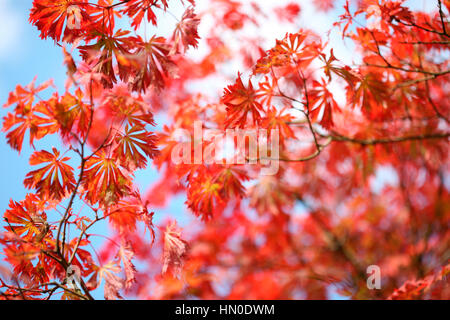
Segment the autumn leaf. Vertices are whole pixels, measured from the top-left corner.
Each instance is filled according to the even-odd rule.
[[[276,78],[271,79],[266,75],[265,74],[264,79],[264,80],[259,83],[259,89],[257,93],[257,97],[261,102],[261,104],[268,106],[272,106],[272,99],[277,96],[280,95],[278,85],[278,79]]]
[[[245,187],[243,186],[243,182],[250,180],[245,171],[237,167],[228,166],[224,166],[216,171],[214,180],[222,187],[220,191],[221,198],[226,199],[233,199],[233,197],[239,198],[245,196]]]
[[[259,214],[269,213],[273,215],[278,215],[286,210],[285,208],[292,206],[293,195],[289,189],[289,185],[285,184],[278,176],[262,176],[258,179],[258,183],[248,190],[248,193],[251,204]]]
[[[104,297],[106,300],[110,300],[123,299],[119,292],[123,287],[123,280],[113,273],[105,273],[104,280],[105,278],[104,293]]]
[[[53,133],[57,131],[56,121],[51,116],[51,111],[43,100],[35,105],[33,104],[38,94],[53,85],[53,81],[48,81],[36,87],[35,86],[36,77],[27,87],[17,86],[14,92],[10,93],[8,100],[4,107],[17,104],[13,113],[8,113],[3,119],[3,124],[2,131],[7,133],[7,140],[9,145],[14,149],[21,152],[25,134],[29,130],[29,144],[33,145],[34,140],[43,138],[45,135]]]
[[[278,110],[272,106],[267,109],[266,116],[262,118],[261,127],[266,129],[268,137],[270,137],[272,130],[278,130],[279,138],[280,143],[284,144],[286,139],[291,138],[295,138],[295,134],[289,123],[293,121],[293,117],[286,112],[286,108],[280,109],[282,110]]]
[[[128,289],[136,282],[135,273],[137,272],[135,267],[131,260],[132,260],[134,256],[134,252],[130,242],[126,242],[122,242],[120,246],[119,250],[117,254],[118,259],[123,262],[123,269],[125,273],[125,288]]]
[[[320,120],[318,121],[324,128],[329,129],[334,125],[332,116],[333,112],[341,111],[337,103],[334,99],[332,94],[327,87],[328,83],[322,78],[321,82],[313,81],[314,89],[310,91],[311,107],[310,112],[312,121],[317,121],[320,115]]]
[[[323,11],[327,12],[333,9],[334,7],[334,0],[314,0],[313,2],[317,7],[319,9]]]
[[[109,300],[123,299],[119,292],[121,290],[124,288],[124,280],[117,275],[121,270],[120,266],[118,266],[117,261],[111,261],[106,264],[102,265],[101,267],[97,267],[97,270],[91,278],[91,287],[96,288],[101,284],[103,280],[105,281],[104,286],[104,299]],[[100,279],[97,283],[97,276]]]
[[[37,267],[36,269],[32,262],[40,254],[40,250],[39,246],[25,240],[14,234],[9,234],[2,237],[1,242],[4,247],[3,251],[5,256],[5,260],[11,265],[12,272],[19,278],[24,279],[28,279],[32,276],[36,274]]]
[[[138,43],[138,48],[134,55],[134,61],[140,68],[135,68],[133,77],[131,84],[133,91],[142,92],[146,92],[150,85],[158,91],[162,89],[165,85],[164,76],[170,76],[174,77],[176,73],[176,64],[171,60],[170,56],[171,47],[168,45],[163,37],[158,37],[154,36],[147,42]]]
[[[360,106],[365,116],[370,119],[374,119],[382,115],[388,114],[391,110],[387,109],[386,108],[389,98],[386,84],[382,82],[376,74],[368,73],[357,83],[355,88],[348,86],[347,93],[348,100],[355,106]]]
[[[439,286],[448,286],[448,276],[450,273],[450,266],[448,263],[435,273],[431,272],[428,275],[421,279],[413,280],[408,280],[400,287],[394,290],[394,292],[389,296],[388,300],[416,300],[420,299],[430,292],[437,289],[439,290]]]
[[[250,80],[249,79],[247,89],[243,84],[240,73],[234,85],[230,85],[224,90],[224,94],[221,101],[227,106],[227,118],[225,122],[226,127],[238,127],[243,128],[246,124],[249,113],[252,115],[253,123],[258,124],[262,118],[260,112],[264,111],[262,105],[258,102],[256,93]]]
[[[38,194],[45,199],[61,199],[71,192],[75,189],[75,179],[72,167],[66,163],[71,158],[61,156],[59,151],[55,148],[52,148],[53,154],[44,150],[33,153],[30,159],[30,165],[37,165],[46,164],[45,166],[39,169],[29,172],[26,177],[24,183],[27,188],[36,188]]]
[[[221,196],[222,185],[215,180],[210,174],[205,173],[190,180],[186,203],[191,210],[198,216],[205,220],[209,220],[224,202]]]
[[[108,206],[118,201],[130,191],[130,181],[128,175],[124,169],[116,163],[116,159],[111,156],[108,156],[103,150],[97,154],[93,156],[86,162],[82,182],[83,187],[86,191],[85,196],[88,201],[93,204],[99,202],[103,205]]]
[[[187,8],[180,21],[177,25],[172,36],[173,46],[171,50],[170,54],[181,53],[185,53],[189,46],[198,47],[198,39],[200,39],[197,31],[200,21],[197,17],[195,13],[193,8]]]
[[[332,80],[332,72],[334,73],[343,79],[351,86],[353,86],[359,78],[359,75],[348,66],[340,66],[333,62],[339,61],[334,55],[334,51],[335,50],[331,49],[329,58],[327,59],[325,54],[320,54],[319,57],[326,64],[323,68],[325,73],[328,78],[328,82]]]
[[[16,104],[26,109],[30,109],[38,94],[43,91],[50,87],[54,87],[53,80],[48,80],[41,84],[36,87],[35,82],[36,84],[37,77],[35,77],[31,83],[24,87],[17,85],[15,91],[10,93],[7,102],[2,106],[5,108],[10,106]]]
[[[9,204],[9,209],[4,213],[4,217],[8,224],[7,229],[18,235],[23,237],[23,239],[28,240],[32,239],[38,242],[44,238],[49,230],[46,214],[43,210],[39,203],[39,200],[35,194],[28,194],[25,199],[25,200],[18,202],[11,200]]]
[[[158,24],[157,23],[157,19],[156,15],[153,10],[156,8],[161,8],[162,3],[164,9],[168,8],[167,0],[131,0],[126,2],[126,8],[123,13],[127,15],[132,19],[132,24],[131,22],[132,27],[136,30],[140,25],[144,17],[146,16],[148,22],[150,22],[154,25]],[[160,4],[157,2],[162,2]]]
[[[143,128],[147,125],[155,125],[154,117],[147,104],[143,101],[142,97],[135,97],[126,86],[122,84],[114,85],[114,88],[109,91],[102,101],[102,106],[106,111],[109,118],[113,119],[113,122],[119,125],[128,125],[134,127],[141,127]]]
[[[77,89],[73,95],[67,91],[62,97],[55,95],[50,99],[37,104],[33,110],[35,122],[39,125],[38,132],[42,132],[42,135],[59,131],[60,136],[66,141],[74,140],[74,135],[79,133],[82,138],[86,134],[89,124],[91,112],[91,107],[82,101],[83,93],[80,89]],[[37,115],[45,115],[45,117],[39,116]]]
[[[127,125],[124,130],[123,134],[119,133],[115,139],[116,146],[114,149],[113,155],[120,161],[122,166],[133,170],[137,168],[145,168],[147,164],[146,156],[151,159],[158,155],[158,151],[156,145],[156,136],[139,126],[135,126],[131,127]]]
[[[75,61],[72,55],[67,51],[65,47],[63,47],[64,61],[64,65],[66,66],[67,70],[67,74],[71,81],[74,83],[76,82],[74,78],[74,74],[75,74],[77,70],[77,66]]]
[[[134,190],[129,196],[120,200],[114,205],[110,207],[107,214],[110,221],[114,228],[121,234],[131,233],[136,231],[136,225],[138,221],[143,222],[146,229],[150,232],[152,244],[155,239],[155,234],[153,222],[153,217],[154,213],[149,211],[147,207],[149,202],[143,201],[139,192]]]
[[[182,12],[172,13],[168,0],[32,0],[30,20],[40,36],[62,49],[66,74],[64,91],[56,90],[51,81],[16,86],[7,98],[2,130],[11,149],[25,152],[24,139],[30,140],[30,170],[23,184],[34,191],[19,202],[11,200],[3,215],[0,244],[0,300],[93,299],[102,291],[105,299],[294,299],[299,298],[321,300],[338,296],[353,299],[450,299],[448,254],[449,196],[448,180],[449,98],[448,19],[449,1],[436,1],[436,7],[425,10],[404,1],[315,1],[302,9],[295,0],[268,6],[262,1],[220,0],[205,1],[198,12],[193,0],[178,0]],[[257,135],[257,158],[239,165],[230,155],[240,142],[229,128],[240,129],[247,137]],[[177,204],[182,197],[188,216],[189,243],[169,213],[185,221]],[[380,267],[382,286],[377,290],[368,290],[368,276],[367,265]],[[33,151],[37,141],[52,134],[60,150]],[[159,177],[150,181],[137,175],[152,163]],[[81,269],[77,286],[70,290],[70,266]],[[240,72],[231,85],[221,83],[243,67],[249,83]],[[318,19],[330,29],[302,23],[299,19]],[[27,61],[7,70],[20,75]],[[226,163],[212,163],[211,155],[227,159]],[[137,185],[149,185],[142,199]],[[202,49],[194,55],[187,54],[190,47]],[[3,170],[12,170],[16,167],[5,161]],[[274,171],[265,173],[265,161]],[[38,56],[30,50],[30,62]],[[50,58],[40,54],[39,63]]]
[[[7,143],[14,149],[20,152],[22,149],[23,142],[25,134],[28,129],[30,130],[30,145],[34,144],[33,143],[34,139],[42,138],[42,136],[38,134],[37,125],[33,120],[30,112],[17,116],[11,113],[7,113],[9,114],[3,118],[3,126],[2,131],[9,131],[12,127],[16,127],[14,129],[7,133]]]
[[[180,274],[183,264],[183,260],[187,252],[188,248],[188,243],[181,238],[181,232],[176,223],[177,222],[171,221],[167,226],[164,232],[164,243],[163,260],[163,264],[162,273],[164,274],[170,272],[175,276]]]
[[[117,82],[115,69],[112,62],[116,61],[118,68],[118,76],[123,81],[127,81],[131,71],[131,64],[129,60],[131,54],[129,50],[133,47],[133,42],[136,39],[127,35],[131,32],[127,31],[119,30],[112,36],[105,34],[101,34],[97,43],[90,45],[80,46],[79,49],[84,61],[90,62],[98,60],[95,67],[101,74],[105,75],[101,81],[105,87],[112,88],[113,84]]]
[[[272,72],[277,68],[287,68],[287,73],[297,69],[303,69],[309,66],[311,63],[317,56],[322,45],[312,33],[301,29],[298,33],[287,33],[282,40],[276,40],[276,45],[271,49],[265,52],[263,56],[258,60],[253,70],[253,74],[266,74]]]
[[[30,22],[32,23],[39,29],[41,38],[44,39],[50,37],[59,42],[63,36],[63,41],[72,42],[82,33],[83,29],[89,22],[89,14],[91,10],[87,0],[74,1],[62,0],[34,0],[30,15]]]

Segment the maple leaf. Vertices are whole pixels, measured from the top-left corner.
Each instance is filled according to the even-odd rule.
[[[17,202],[10,200],[9,209],[5,211],[4,216],[9,225],[6,229],[24,238],[23,239],[28,241],[33,239],[38,242],[46,236],[49,229],[47,221],[46,213],[42,211],[43,207],[39,204],[39,200],[37,196],[33,194],[27,194],[25,200]]]
[[[45,135],[53,133],[57,131],[56,123],[51,116],[52,111],[48,109],[45,101],[40,102],[34,106],[33,103],[38,93],[53,85],[53,81],[48,81],[35,88],[35,78],[27,87],[17,86],[14,92],[10,93],[8,100],[4,107],[17,104],[13,113],[8,113],[4,118],[2,131],[7,132],[7,136],[8,144],[14,149],[21,152],[25,134],[29,129],[29,144],[33,145],[34,140],[43,138]]]
[[[190,178],[186,204],[197,216],[201,216],[205,220],[211,218],[219,206],[223,204],[223,200],[221,196],[222,185],[215,180],[209,173],[203,173],[191,179]]]
[[[341,111],[336,101],[334,100],[333,95],[327,88],[327,82],[322,78],[321,82],[313,81],[314,89],[310,90],[310,94],[311,104],[312,107],[310,112],[311,120],[316,121],[321,113],[322,116],[319,122],[324,128],[328,129],[332,127],[333,123],[332,112],[335,111]]]
[[[292,120],[292,116],[288,114],[283,114],[286,108],[279,110],[273,107],[269,107],[264,118],[263,118],[261,123],[261,127],[268,130],[268,136],[270,136],[272,130],[277,129],[279,133],[279,139],[282,144],[284,144],[286,138],[295,138],[295,134],[289,124]]]
[[[115,205],[109,208],[108,217],[115,228],[122,234],[132,232],[136,230],[136,223],[138,220],[144,222],[146,229],[150,231],[152,243],[155,241],[155,233],[153,223],[153,217],[154,213],[148,211],[147,206],[148,202],[143,203],[139,191],[133,191],[129,196],[121,200]]]
[[[165,85],[164,76],[175,76],[176,72],[176,65],[169,56],[171,49],[163,37],[158,37],[154,36],[146,43],[143,42],[138,44],[138,48],[134,55],[133,59],[139,68],[134,70],[134,77],[131,81],[131,86],[134,91],[141,92],[145,92],[152,85],[157,91],[162,89]]]
[[[322,45],[318,39],[309,32],[301,29],[298,33],[287,33],[282,40],[276,40],[276,46],[265,52],[263,56],[258,60],[253,70],[253,74],[266,74],[274,71],[274,68],[284,68],[287,74],[292,73],[293,69],[306,69],[317,56]]]
[[[102,74],[106,76],[100,80],[105,87],[112,88],[117,81],[113,64],[114,60],[117,62],[119,78],[123,81],[127,80],[131,71],[130,60],[130,54],[129,50],[134,46],[133,42],[136,38],[128,36],[130,32],[121,30],[120,29],[112,36],[103,33],[97,43],[90,45],[80,46],[79,49],[84,61],[89,62],[96,60],[98,60],[95,69]]]
[[[81,248],[92,244],[88,239],[79,239],[78,237],[74,237],[69,241],[65,244],[65,248],[64,253],[67,259],[73,255],[72,265],[78,266],[80,269],[80,276],[88,276],[94,271],[93,268],[94,265],[91,253],[85,249]]]
[[[248,82],[248,87],[246,88],[243,83],[239,73],[234,85],[230,85],[224,90],[224,94],[221,101],[227,106],[227,118],[225,122],[225,127],[235,127],[237,126],[243,128],[247,122],[247,118],[249,113],[252,115],[253,123],[259,124],[261,117],[260,112],[263,111],[263,106],[256,100],[257,96],[250,79]]]
[[[123,269],[125,273],[125,289],[129,289],[136,280],[135,275],[137,271],[134,265],[131,260],[132,260],[134,256],[134,252],[130,241],[122,241],[117,254],[118,259],[123,262]]]
[[[168,0],[34,0],[30,18],[43,38],[72,42],[71,50],[81,49],[82,61],[75,61],[67,50],[63,51],[67,71],[66,93],[42,99],[49,84],[18,86],[4,106],[14,105],[14,110],[5,116],[3,126],[9,144],[20,152],[27,134],[31,144],[49,134],[57,133],[68,147],[81,155],[79,194],[95,216],[74,209],[76,202],[68,201],[65,216],[48,223],[49,209],[58,211],[66,191],[59,168],[66,155],[45,154],[26,180],[36,188],[41,181],[44,191],[28,196],[21,202],[12,201],[4,215],[6,231],[0,235],[0,251],[12,272],[0,272],[0,299],[53,299],[53,285],[65,285],[66,271],[58,259],[80,267],[82,277],[92,276],[83,290],[58,295],[63,299],[79,299],[103,281],[105,299],[121,299],[122,291],[138,298],[201,299],[224,297],[210,271],[215,270],[231,288],[225,298],[240,299],[290,299],[298,296],[299,289],[306,299],[329,299],[329,286],[336,286],[338,294],[358,299],[449,299],[449,264],[439,272],[437,262],[446,260],[448,226],[446,177],[448,173],[448,62],[446,56],[450,0],[440,1],[434,12],[408,8],[405,1],[347,0],[335,26],[342,26],[342,37],[351,44],[352,67],[339,62],[332,49],[337,29],[322,38],[307,29],[287,34],[268,51],[262,52],[268,33],[245,32],[244,27],[256,28],[274,21],[296,24],[300,9],[296,2],[277,3],[272,10],[263,10],[258,1],[212,0],[201,14],[214,23],[205,29],[205,56],[192,58],[183,54],[191,47],[198,47],[199,18],[188,6],[169,39],[153,37],[148,43],[134,33],[148,21],[156,26],[159,15],[167,12]],[[192,144],[192,128],[196,120],[202,120],[202,129],[225,130],[228,126],[279,132],[283,160],[273,176],[257,176],[260,165],[174,164],[171,156],[179,142],[174,139],[177,129],[186,130],[182,136]],[[175,221],[166,226],[162,236],[162,266],[155,263],[155,252],[150,251],[137,223],[144,223],[154,242],[153,212],[148,212],[148,205],[165,206],[178,193],[187,193],[186,205],[198,217],[211,220],[189,230],[193,245],[190,249]],[[239,73],[234,85],[226,88],[222,103],[199,88],[234,63],[242,64],[252,73],[248,86]],[[152,161],[163,176],[147,190],[145,203],[132,186],[133,171],[145,167],[156,152],[156,143],[162,146],[161,156]],[[115,233],[97,256],[102,266],[96,266],[87,247],[93,234],[85,229],[106,218]],[[376,292],[368,290],[358,262],[376,259],[384,273],[383,288]],[[147,127],[155,125],[153,111],[169,122],[157,140]],[[331,88],[332,81],[346,85],[347,103],[338,108],[339,86]],[[380,171],[389,168],[394,181],[375,187]],[[137,256],[143,263],[136,290],[130,291],[138,276],[133,260]],[[316,7],[328,10],[338,2],[315,0]],[[62,243],[52,237],[55,226],[62,235]],[[114,30],[131,24],[131,31]],[[253,76],[258,76],[258,86],[252,87]],[[88,156],[83,153],[88,147],[94,152]],[[63,191],[53,192],[52,184]]]
[[[275,53],[279,55],[285,56],[287,55],[296,64],[296,68],[303,69],[309,66],[311,62],[315,59],[320,51],[322,45],[318,39],[315,36],[314,38],[312,33],[304,30],[300,30],[299,32],[291,34],[291,33],[286,34],[285,38],[281,41],[277,41],[277,44],[275,48]]]
[[[263,104],[267,106],[271,106],[273,97],[279,95],[278,83],[278,79],[275,77],[272,78],[272,82],[266,74],[264,77],[264,81],[260,82],[259,85],[259,89],[257,92],[257,97],[261,102]]]
[[[289,189],[289,186],[284,183],[278,176],[263,176],[258,179],[258,184],[249,189],[249,196],[252,207],[256,209],[258,213],[262,214],[267,212],[276,215],[284,212],[284,208],[291,205],[293,196]]]
[[[225,199],[233,199],[233,197],[243,197],[245,194],[245,187],[241,184],[245,181],[250,180],[245,171],[236,167],[224,166],[216,173],[214,179],[218,184],[222,186],[220,193],[221,197]]]
[[[137,126],[131,127],[127,125],[123,134],[119,133],[115,139],[116,147],[114,148],[113,155],[120,161],[121,165],[132,170],[136,168],[145,168],[147,164],[146,156],[151,159],[158,155],[158,151],[156,145],[157,140],[155,135],[147,131],[143,127]]]
[[[89,125],[91,110],[91,106],[82,102],[84,95],[82,91],[78,88],[73,95],[67,92],[64,96],[60,97],[56,94],[50,99],[40,103],[33,109],[35,122],[39,125],[38,130],[43,133],[52,133],[58,131],[64,141],[69,141],[74,138],[74,134],[79,134],[82,138],[86,133]],[[38,117],[39,114],[45,115],[47,117]]]
[[[424,299],[426,295],[435,290],[440,285],[444,286],[448,286],[449,281],[448,276],[450,273],[450,264],[447,264],[438,271],[434,273],[432,272],[423,278],[416,280],[407,280],[400,288],[396,288],[392,294],[388,298],[388,300],[413,300]]]
[[[60,157],[60,153],[56,148],[52,148],[53,154],[44,150],[35,152],[30,158],[29,165],[39,165],[49,163],[41,168],[28,173],[24,181],[25,186],[28,188],[36,188],[39,195],[45,199],[54,199],[59,200],[75,189],[75,182],[73,168],[69,165],[64,163],[71,159],[68,157]]]
[[[126,173],[125,169],[120,167],[116,162],[115,158],[107,155],[105,151],[102,150],[87,160],[85,165],[85,169],[83,175],[82,184],[86,191],[85,197],[92,204],[99,202],[104,206],[108,206],[117,201],[128,193],[130,189],[130,181]]]
[[[104,290],[104,298],[107,300],[123,299],[119,292],[123,287],[123,279],[112,273],[106,273],[104,277],[105,281]]]
[[[105,280],[104,289],[104,299],[109,300],[123,299],[119,292],[124,286],[124,280],[117,275],[121,270],[120,266],[117,265],[117,261],[110,261],[110,262],[97,268],[96,272],[93,275],[90,280],[90,287],[97,288],[101,284],[102,280]],[[101,280],[97,283],[97,276]]]
[[[132,20],[132,24],[131,22],[132,27],[136,30],[141,24],[144,17],[147,16],[147,20],[156,26],[157,22],[157,17],[153,10],[155,8],[160,8],[159,0],[129,0],[126,4],[126,9],[123,10],[124,14],[128,15]],[[167,0],[161,0],[164,9],[168,8]]]
[[[238,2],[230,1],[228,10],[225,13],[222,18],[225,25],[232,30],[238,30],[242,29],[247,21],[252,21],[252,18],[248,15],[238,10],[239,8],[242,4]]]
[[[43,137],[41,134],[38,134],[38,127],[31,116],[30,117],[31,111],[21,115],[17,115],[10,113],[2,119],[4,119],[2,131],[9,131],[12,127],[16,127],[14,129],[7,133],[6,137],[9,145],[14,149],[21,152],[24,138],[25,134],[28,129],[30,130],[30,145],[34,144],[33,143],[34,139],[39,139]]]
[[[167,226],[164,232],[164,243],[163,260],[163,264],[162,273],[164,274],[170,272],[175,275],[180,275],[183,264],[183,261],[188,249],[188,243],[181,238],[181,231],[178,227],[176,221],[171,221]]]
[[[153,114],[148,109],[148,105],[143,101],[142,97],[134,97],[125,85],[121,84],[118,84],[106,94],[105,98],[102,104],[107,111],[108,117],[114,119],[114,121],[121,125],[129,125],[133,127],[137,126],[143,128],[147,125],[155,125]]]
[[[17,104],[23,108],[29,109],[31,108],[36,97],[38,93],[43,91],[50,87],[54,87],[53,80],[49,80],[41,84],[36,87],[35,85],[37,78],[36,76],[29,85],[24,87],[17,85],[14,92],[10,92],[7,102],[2,106],[6,108],[14,104]]]
[[[73,77],[77,70],[77,66],[75,61],[71,53],[67,51],[68,50],[64,47],[63,46],[64,64],[67,69],[67,75],[71,78],[73,79]]]
[[[80,136],[84,138],[88,130],[90,119],[91,113],[93,112],[90,105],[83,102],[84,93],[79,88],[75,91],[75,95],[67,93],[62,97],[55,117],[58,121],[62,129],[62,134],[70,135],[75,126],[76,132],[80,134]]]
[[[388,1],[379,7],[382,13],[382,17],[384,21],[390,22],[394,20],[400,21],[406,23],[410,23],[414,22],[414,17],[410,9],[406,8],[407,7],[402,6],[402,1]]]
[[[109,208],[108,215],[110,221],[115,228],[121,233],[132,232],[136,230],[136,223],[140,216],[145,213],[146,208],[139,202],[136,193],[132,193],[130,196],[120,200],[114,205]]]
[[[260,74],[266,74],[272,71],[274,67],[280,67],[284,66],[290,62],[289,55],[280,52],[275,48],[263,54],[263,56],[259,59],[257,61],[253,70],[253,75]]]
[[[79,36],[86,24],[89,24],[89,14],[92,10],[87,0],[69,1],[71,0],[34,0],[30,15],[30,22],[34,24],[39,30],[41,32],[40,37],[43,39],[50,37],[59,42],[64,33],[63,40],[69,42],[73,42],[77,36]]]
[[[330,51],[330,57],[327,59],[325,54],[320,54],[319,56],[322,61],[325,62],[325,66],[323,68],[328,79],[330,81],[332,80],[332,76],[331,71],[337,75],[346,81],[350,86],[354,86],[355,82],[359,79],[359,75],[355,72],[348,66],[341,67],[333,63],[334,62],[339,60],[334,56],[334,51],[332,48]]]
[[[181,21],[177,25],[172,36],[172,40],[174,43],[172,48],[169,54],[182,53],[186,53],[188,46],[198,47],[198,39],[200,39],[197,29],[200,22],[195,13],[193,8],[188,8],[183,15]]]
[[[258,60],[253,70],[253,74],[266,74],[274,70],[272,68],[283,67],[290,65],[293,59],[293,56],[297,54],[303,42],[306,38],[306,34],[302,33],[296,34],[286,34],[283,40],[276,40],[276,45],[271,49],[265,52],[263,56]]]
[[[24,239],[13,233],[8,233],[0,238],[0,243],[5,246],[4,249],[5,261],[8,261],[13,267],[12,271],[14,275],[17,275],[19,279],[27,280],[31,278],[36,269],[31,261],[38,257],[41,250],[40,250],[39,246],[32,243]]]
[[[379,80],[379,76],[373,73],[368,73],[358,82],[356,88],[348,86],[347,89],[347,98],[354,106],[359,104],[365,116],[370,119],[375,119],[381,115],[385,115],[392,110],[386,109],[389,98],[386,84]]]

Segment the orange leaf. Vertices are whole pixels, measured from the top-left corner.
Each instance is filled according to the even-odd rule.
[[[59,200],[75,189],[75,181],[72,167],[65,163],[71,159],[68,157],[60,158],[60,152],[55,148],[53,148],[53,154],[44,150],[33,153],[30,159],[30,165],[39,165],[45,163],[49,163],[41,168],[28,173],[24,182],[25,186],[28,188],[36,188],[41,198]]]

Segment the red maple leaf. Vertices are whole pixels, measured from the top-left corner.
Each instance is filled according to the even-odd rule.
[[[221,101],[227,106],[227,118],[225,122],[226,127],[240,127],[242,128],[246,125],[249,112],[252,116],[253,122],[257,124],[260,122],[261,117],[260,113],[263,109],[262,105],[256,100],[257,96],[250,79],[248,82],[248,87],[246,88],[243,83],[239,73],[234,85],[230,85],[224,90],[224,94]]]
[[[63,40],[69,42],[73,42],[77,36],[81,34],[86,26],[89,22],[89,15],[92,9],[87,0],[69,1],[71,0],[34,0],[30,15],[30,22],[34,24],[41,32],[41,38],[44,39],[50,37],[59,42],[64,33]]]
[[[83,175],[82,184],[86,191],[85,197],[92,204],[99,202],[103,205],[107,206],[116,202],[130,191],[130,181],[125,169],[116,163],[116,159],[105,152],[102,151],[92,157],[85,163],[85,170]]]
[[[177,275],[181,272],[181,268],[183,264],[183,260],[187,252],[188,248],[188,243],[181,238],[181,231],[178,227],[176,222],[171,221],[167,226],[164,232],[164,243],[163,260],[163,264],[162,273],[172,272],[172,274]]]
[[[122,135],[122,133],[117,134],[115,141],[116,145],[114,149],[113,154],[120,162],[122,166],[130,169],[145,168],[147,164],[146,156],[151,159],[158,155],[158,151],[156,147],[156,143],[157,139],[155,135],[145,130],[145,128],[138,126],[128,126],[127,124]]]
[[[39,199],[35,194],[28,194],[25,199],[25,200],[18,202],[11,200],[9,205],[9,209],[5,211],[4,217],[8,224],[7,229],[20,236],[24,239],[28,241],[32,239],[38,240],[43,238],[47,234],[48,230],[47,217],[45,212],[44,212]]]
[[[160,8],[159,0],[130,0],[126,2],[126,9],[123,10],[124,14],[128,15],[132,20],[131,26],[135,28],[133,29],[137,30],[146,14],[148,21],[155,25],[157,24],[157,19],[156,15],[153,10],[155,8]],[[161,0],[164,9],[168,8],[167,0]]]
[[[131,71],[130,66],[130,48],[132,48],[137,38],[128,36],[130,32],[128,31],[119,30],[113,35],[102,34],[97,43],[90,45],[80,46],[79,49],[82,56],[85,61],[90,62],[97,61],[94,69],[104,75],[101,81],[104,86],[107,87],[112,88],[113,84],[117,82],[115,69],[114,68],[114,61],[117,61],[118,73],[119,77],[122,81],[126,81],[130,75]]]
[[[134,256],[134,252],[130,241],[122,241],[117,254],[117,258],[123,263],[123,267],[125,274],[125,288],[128,289],[132,286],[132,284],[136,282],[136,278],[135,275],[137,271],[136,268],[132,262]]]
[[[170,53],[172,54],[177,53],[185,53],[189,46],[198,47],[198,39],[200,39],[197,29],[200,22],[195,13],[193,8],[188,8],[183,15],[182,19],[177,25],[172,37],[173,45],[172,49]]]
[[[48,163],[48,164],[41,168],[28,173],[24,182],[25,186],[28,188],[35,188],[40,196],[45,199],[54,199],[58,200],[63,198],[67,194],[71,192],[75,189],[75,182],[73,168],[69,165],[64,163],[71,159],[68,157],[60,157],[60,153],[56,148],[52,148],[53,154],[44,150],[36,152],[30,157],[30,165],[38,165]]]
[[[171,60],[170,55],[171,47],[166,43],[165,38],[153,36],[148,42],[142,42],[138,43],[138,48],[134,55],[133,59],[140,68],[134,69],[134,76],[131,82],[131,84],[133,91],[144,92],[152,85],[157,91],[163,88],[165,84],[164,76],[175,76],[176,72],[176,64]]]

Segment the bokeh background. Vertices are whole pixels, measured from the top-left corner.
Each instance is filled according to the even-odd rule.
[[[29,83],[37,76],[37,84],[52,78],[60,93],[64,91],[66,72],[63,62],[62,50],[51,40],[41,40],[37,29],[28,22],[29,11],[32,5],[32,0],[0,0],[0,106],[5,103],[9,94],[17,84],[25,85]],[[24,176],[31,170],[27,160],[34,150],[28,146],[25,136],[24,147],[20,155],[7,145],[3,131],[0,135],[0,209],[2,213],[7,209],[10,199],[18,201],[24,199],[27,192],[23,185]],[[268,47],[278,38],[282,38],[286,32],[296,32],[295,28],[309,28],[325,36],[332,24],[343,11],[341,4],[337,3],[336,8],[327,13],[318,12],[310,0],[293,1],[267,0],[259,0],[259,4],[266,7],[280,6],[284,3],[295,2],[300,4],[302,10],[298,23],[287,26],[269,23],[262,25],[258,32],[264,33],[269,40]],[[186,210],[184,204],[185,199],[182,195],[170,200],[167,207],[155,209],[155,223],[157,224],[170,217],[174,217],[182,228],[192,222],[194,216]],[[350,63],[357,60],[351,46],[343,43],[340,34],[336,33],[329,34],[330,46],[334,48],[335,55],[346,63]],[[158,174],[154,167],[150,166],[145,170],[138,171],[136,175],[136,182],[141,191],[146,191],[151,184],[157,180]],[[372,185],[375,191],[380,190],[386,184],[397,182],[397,178],[391,169],[380,167]],[[54,136],[46,138],[35,143],[36,150],[49,149],[53,146],[60,146],[58,138]],[[428,11],[434,9],[434,2],[425,0],[413,0],[406,3],[412,8]],[[162,22],[156,31],[147,25],[148,30],[138,31],[151,34],[165,35],[172,28]],[[208,88],[213,94],[220,96],[222,88],[228,84],[218,80],[216,83],[210,83]],[[169,9],[175,16],[181,16],[182,8],[176,5],[178,1],[172,0],[169,4]],[[215,22],[211,21],[202,21],[199,32],[201,36]],[[208,7],[208,0],[197,0],[197,12]],[[229,76],[236,75],[240,70],[238,65],[230,64]],[[106,234],[108,225],[104,224],[98,226],[94,233]],[[202,53],[201,40],[199,50],[191,50],[189,54],[193,55]],[[101,287],[93,294],[97,298],[103,298]],[[336,88],[337,100],[344,99],[343,93]],[[3,118],[9,111],[4,108],[0,108],[0,117]],[[157,117],[159,128],[163,125],[165,120]],[[331,298],[340,299],[341,297],[331,292]],[[193,85],[195,91],[205,87]],[[99,239],[98,245],[102,243],[105,239]]]

